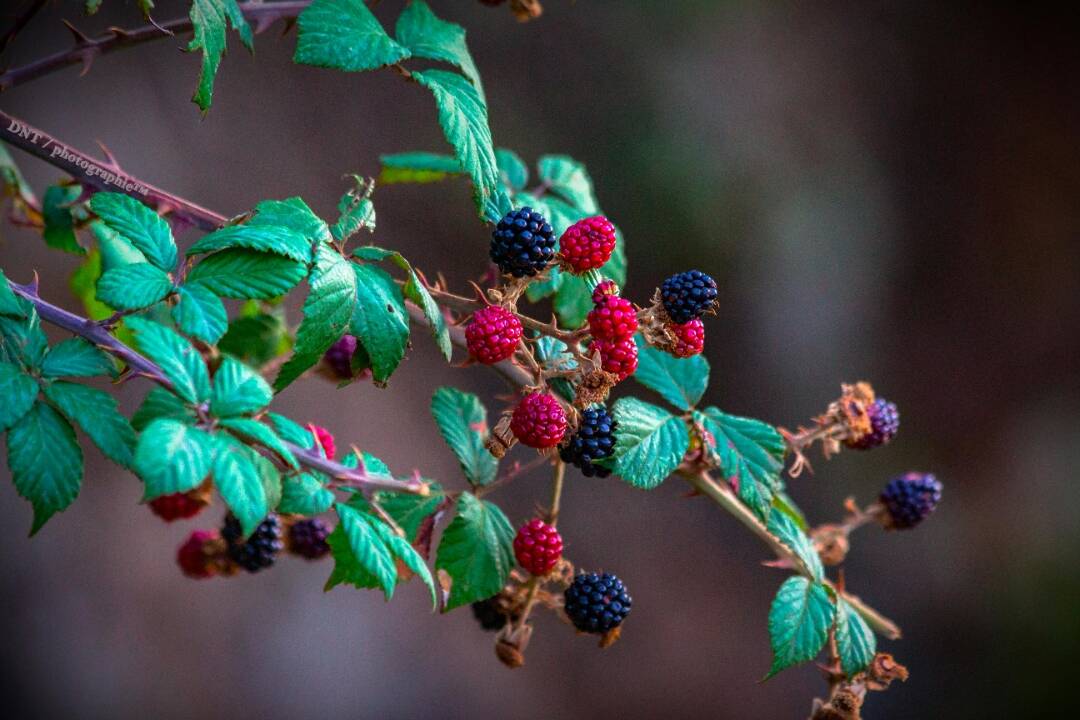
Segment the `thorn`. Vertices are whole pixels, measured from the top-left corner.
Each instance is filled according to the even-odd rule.
[[[96,54],[88,48],[84,52],[80,54],[82,65],[79,75],[79,77],[85,77],[91,69],[93,60]]]
[[[113,154],[105,144],[99,140],[94,140],[106,157],[106,167],[118,173],[122,173],[123,172]]]
[[[82,47],[92,45],[93,41],[86,35],[67,20],[63,18],[62,23],[64,24],[74,37],[77,46]]]
[[[38,273],[35,269],[33,272],[33,278],[29,286],[35,297],[38,293],[39,283],[39,277]]]
[[[150,15],[146,15],[146,19],[156,28],[168,36],[175,36],[175,33],[157,23]]]

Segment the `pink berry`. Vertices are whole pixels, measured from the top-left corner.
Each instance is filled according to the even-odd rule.
[[[638,362],[638,349],[632,337],[614,342],[598,339],[594,340],[590,348],[599,351],[601,359],[601,366],[604,371],[617,375],[620,381],[630,376],[636,371]]]
[[[619,295],[619,286],[612,280],[606,279],[596,285],[592,293],[591,298],[594,304],[599,303],[603,297],[610,295]]]
[[[513,542],[514,553],[518,563],[534,576],[544,576],[551,572],[559,561],[563,548],[563,541],[557,530],[539,519],[534,518],[520,528]]]
[[[177,562],[185,576],[196,578],[206,578],[214,575],[215,569],[211,556],[204,550],[207,544],[218,539],[218,532],[206,530],[197,530],[192,532],[188,539],[179,548],[177,554]]]
[[[483,364],[494,364],[507,359],[513,355],[522,337],[523,331],[519,319],[510,311],[502,307],[493,305],[481,309],[474,313],[465,331],[468,350],[472,357]]]
[[[616,243],[615,227],[605,216],[596,216],[581,220],[569,227],[560,238],[559,247],[562,258],[576,273],[582,273],[588,270],[602,267],[610,258]]]
[[[671,354],[679,358],[686,358],[703,352],[705,332],[703,323],[698,317],[686,323],[669,325],[676,338],[676,344],[671,350]]]
[[[567,420],[563,409],[554,396],[546,393],[536,392],[527,395],[519,402],[512,415],[510,428],[515,437],[524,445],[538,449],[554,447],[562,440],[567,428]]]
[[[317,425],[311,424],[309,427],[313,433],[318,444],[322,449],[327,458],[333,460],[336,455],[336,448],[334,436],[326,429]]]
[[[184,519],[192,517],[199,513],[208,504],[204,499],[192,497],[189,493],[176,493],[157,497],[148,504],[153,513],[167,522],[172,522],[178,519]]]
[[[600,299],[595,303],[594,308],[587,316],[590,334],[595,338],[608,341],[617,341],[631,338],[638,329],[638,324],[636,310],[630,301],[615,295],[601,295]]]

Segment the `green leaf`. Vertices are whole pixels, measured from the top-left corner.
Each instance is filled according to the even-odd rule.
[[[309,263],[311,259],[310,247],[319,242],[329,241],[331,237],[326,222],[316,215],[300,197],[293,197],[283,200],[267,200],[259,202],[253,210],[253,216],[245,223],[249,227],[278,227],[287,228],[300,234],[308,241],[309,250],[304,260]]]
[[[836,611],[836,641],[842,669],[849,677],[867,668],[873,660],[876,653],[876,638],[864,619],[857,612],[843,597],[838,597]]]
[[[772,507],[788,516],[801,530],[807,530],[809,526],[803,513],[788,494],[782,490],[773,491],[772,502]]]
[[[795,553],[810,572],[815,580],[819,582],[823,580],[824,570],[818,553],[809,537],[789,516],[781,512],[769,513],[767,528],[782,543]]]
[[[166,297],[173,289],[173,282],[167,273],[148,263],[138,263],[114,268],[105,272],[98,280],[97,295],[99,300],[118,310],[136,310],[149,307]]]
[[[293,453],[276,433],[271,428],[260,422],[250,418],[234,417],[221,419],[218,424],[236,434],[252,440],[275,453],[294,470],[299,469],[299,465]]]
[[[150,262],[146,255],[138,249],[127,239],[104,222],[100,220],[96,220],[90,223],[90,228],[94,236],[101,255],[101,268],[107,270],[127,264]],[[163,268],[167,271],[171,271],[171,268]]]
[[[342,460],[342,464],[349,469],[354,469],[358,468],[362,460],[366,472],[387,475],[391,475],[391,471],[385,462],[368,452],[362,452],[359,457],[354,450],[345,456]]]
[[[566,343],[548,336],[540,336],[535,339],[534,348],[538,359],[546,370],[572,370],[579,366],[577,361],[570,352]],[[575,392],[572,383],[565,377],[553,377],[548,380],[549,386],[560,396],[568,402],[574,402]]]
[[[159,216],[150,208],[131,197],[119,193],[103,192],[92,196],[88,206],[108,226],[145,255],[147,260],[162,271],[170,272],[175,268],[177,260],[176,246],[167,222]]]
[[[282,475],[272,461],[265,456],[249,448],[249,455],[255,465],[266,499],[266,506],[268,513],[277,510],[283,494]]]
[[[96,292],[97,281],[100,277],[102,272],[102,254],[98,248],[93,248],[82,262],[73,272],[70,277],[69,286],[73,294],[82,304],[88,318],[92,320],[103,320],[113,315],[114,310],[97,299]],[[103,224],[99,221],[94,225],[105,228]],[[105,227],[106,231],[117,237],[115,233]]]
[[[7,451],[8,463],[17,492],[33,505],[34,519],[30,535],[35,534],[52,515],[67,508],[76,498],[80,490],[83,471],[83,458],[72,427],[61,415],[43,401],[38,401],[9,430],[7,436]]]
[[[161,368],[168,379],[173,383],[176,393],[186,400],[193,403],[208,400],[210,393],[210,385],[206,365],[198,351],[186,340],[170,329],[144,318],[128,317],[125,321],[134,332],[140,349]]]
[[[614,456],[614,471],[637,488],[651,489],[657,486],[678,467],[689,448],[690,438],[685,421],[660,408],[631,397],[618,399],[614,407],[614,416],[618,426]]]
[[[132,427],[140,433],[155,420],[159,418],[166,418],[178,421],[184,424],[193,425],[196,420],[195,412],[178,397],[162,387],[154,387],[149,391],[141,405],[131,418]]]
[[[350,324],[350,332],[356,336],[370,357],[374,382],[385,383],[403,358],[408,344],[409,336],[408,316],[401,291],[388,273],[371,265],[361,265],[353,263],[352,268],[355,275],[357,294]]]
[[[455,156],[473,181],[478,209],[483,210],[484,202],[499,192],[499,175],[492,145],[491,131],[488,125],[487,108],[483,98],[475,86],[459,74],[438,70],[429,70],[422,72],[413,72],[412,78],[433,93],[438,107],[439,121],[447,140],[455,150]]]
[[[687,411],[699,402],[707,387],[709,376],[709,363],[700,354],[687,358],[676,358],[669,354],[649,345],[639,334],[636,338],[639,351],[638,369],[633,376],[636,381],[649,388],[654,390],[679,409]]]
[[[85,11],[87,15],[92,15],[96,13],[100,8],[103,0],[85,0]]]
[[[498,507],[469,493],[462,493],[457,502],[457,515],[444,532],[437,553],[436,568],[445,571],[453,580],[445,609],[449,611],[456,607],[490,597],[500,591],[508,578],[514,562],[511,544],[514,532],[510,522]]]
[[[186,334],[209,344],[214,344],[224,335],[228,326],[227,312],[223,303],[212,291],[197,281],[179,287],[179,301],[172,309],[172,316],[181,330]]]
[[[781,586],[772,604],[769,615],[769,630],[774,659],[766,680],[789,666],[813,660],[825,644],[835,616],[835,607],[825,587],[819,583],[814,583],[801,576],[794,576],[787,579]]]
[[[291,338],[288,333],[288,328],[281,313],[259,313],[254,315],[236,318],[229,323],[228,330],[218,343],[218,349],[259,368],[270,360],[286,353],[291,347]]]
[[[225,357],[214,374],[211,395],[210,410],[216,417],[226,417],[254,413],[265,408],[272,400],[273,392],[261,375],[232,357]]]
[[[488,436],[488,428],[485,409],[477,396],[451,387],[439,387],[434,394],[431,403],[431,411],[444,439],[456,455],[466,477],[473,485],[486,485],[495,479],[499,463],[486,449],[484,444]]]
[[[477,89],[482,98],[483,94],[479,73],[468,50],[465,39],[465,31],[461,26],[438,18],[423,0],[412,0],[399,17],[395,29],[395,35],[398,42],[408,48],[414,56],[447,63],[458,67]]]
[[[599,206],[594,193],[592,181],[583,164],[567,156],[557,155],[546,155],[539,158],[537,168],[540,179],[549,183],[551,191],[557,194],[585,215],[596,215],[599,211]]]
[[[344,334],[357,303],[357,279],[354,273],[354,265],[329,245],[320,244],[317,250],[316,263],[309,280],[310,290],[303,306],[303,319],[297,331],[294,354],[282,367],[274,383],[275,389],[280,392],[320,359],[325,352]]]
[[[421,496],[417,495],[384,491],[376,494],[376,500],[383,509],[403,530],[407,539],[411,542],[417,542],[421,527],[427,519],[435,513],[446,496],[438,484],[431,484],[429,496]],[[376,470],[371,465],[365,461],[368,470]]]
[[[410,56],[409,51],[390,38],[362,0],[316,0],[299,15],[297,47],[294,57],[296,63],[349,71],[365,71],[400,62]]]
[[[110,357],[94,345],[80,337],[71,337],[51,347],[46,355],[41,367],[42,376],[46,378],[65,377],[89,377],[115,374],[115,366]]]
[[[346,504],[337,503],[336,507],[340,520],[339,526],[348,542],[348,549],[358,566],[375,577],[382,588],[386,598],[390,599],[393,594],[397,579],[397,570],[392,556],[375,527],[380,521]]]
[[[516,152],[503,148],[495,148],[495,155],[502,182],[510,189],[516,191],[523,191],[528,181],[529,173],[528,167]]]
[[[315,444],[314,439],[310,431],[292,420],[277,413],[269,412],[265,415],[269,419],[275,430],[285,441],[292,443],[305,449],[312,449]]]
[[[780,488],[780,473],[782,469],[785,445],[781,436],[772,426],[757,420],[729,415],[712,406],[696,415],[711,436],[709,443],[718,455],[722,472],[729,483],[737,487],[739,496],[760,518],[765,519],[769,514],[772,490]]]
[[[323,482],[315,475],[311,473],[303,473],[287,477],[283,479],[283,495],[278,508],[280,512],[309,516],[313,516],[327,511],[333,504],[335,497],[332,491],[326,488]]]
[[[271,299],[287,293],[307,275],[307,265],[275,254],[263,253],[242,249],[229,249],[210,255],[197,264],[187,276],[188,283],[198,281],[218,296],[239,299]]]
[[[79,255],[86,255],[86,250],[78,242],[75,231],[71,205],[81,196],[82,188],[78,185],[53,185],[46,190],[42,204],[42,214],[44,226],[43,233],[44,239],[48,247]]]
[[[172,418],[160,417],[152,422],[140,433],[135,450],[133,469],[145,483],[144,500],[152,500],[159,496],[188,491],[199,486],[211,471],[215,453],[215,442],[213,436],[204,431]]]
[[[17,315],[0,315],[0,359],[5,359],[10,362],[18,362],[27,367],[39,368],[48,349],[48,340],[41,326],[39,316],[31,303],[23,298],[16,298],[21,312]]]
[[[226,48],[226,34],[228,25],[238,32],[242,42],[250,51],[254,45],[252,31],[235,0],[193,0],[189,15],[193,25],[193,38],[185,49],[190,52],[202,50],[202,63],[199,78],[192,101],[196,103],[204,114],[208,111],[212,101],[214,81],[223,55]]]
[[[433,579],[424,559],[407,540],[399,536],[385,523],[369,518],[370,523],[389,551],[403,562],[405,566],[421,579],[429,590],[433,608],[437,608],[437,596]]]
[[[355,186],[342,196],[338,204],[339,218],[330,231],[333,238],[340,243],[351,237],[364,228],[369,232],[374,232],[376,225],[376,217],[374,205],[369,195],[373,189],[373,183],[363,180],[360,176],[353,175]]]
[[[132,466],[136,437],[130,423],[118,410],[117,400],[103,390],[64,381],[56,381],[44,385],[45,394],[69,420],[77,424],[105,455],[123,467]]]
[[[12,425],[30,410],[38,393],[38,385],[32,377],[24,373],[18,366],[4,362],[0,362],[0,396],[3,400],[0,404],[0,433]]]
[[[277,254],[304,263],[311,262],[311,241],[301,233],[289,227],[264,225],[246,223],[222,228],[204,236],[188,250],[188,255],[212,252],[232,248],[245,248],[251,250]]]
[[[424,152],[411,152],[379,156],[382,168],[378,182],[382,184],[409,183],[424,183],[440,181],[454,175],[464,174],[461,163],[453,156]]]
[[[239,521],[245,536],[250,535],[269,512],[267,491],[262,474],[263,469],[258,464],[259,456],[244,445],[229,437],[220,434],[213,436],[214,448],[213,471],[215,485],[223,500]]]
[[[16,297],[9,284],[9,282],[0,268],[0,315],[12,315],[20,318],[25,317]]]

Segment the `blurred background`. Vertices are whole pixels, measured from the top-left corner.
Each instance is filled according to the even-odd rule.
[[[720,281],[720,315],[708,323],[707,354],[714,372],[707,402],[791,428],[823,410],[844,381],[867,379],[903,413],[898,441],[872,453],[846,452],[789,485],[813,523],[838,519],[846,495],[869,503],[889,478],[908,469],[933,470],[946,485],[942,507],[910,534],[860,530],[845,568],[849,587],[903,625],[904,640],[879,644],[912,670],[911,680],[867,700],[868,718],[1057,717],[1055,688],[1070,676],[1080,635],[1077,503],[1080,495],[1080,162],[1077,27],[1042,5],[922,2],[791,3],[546,0],[542,19],[518,25],[506,10],[459,0],[432,0],[436,13],[464,25],[487,91],[495,141],[531,161],[544,152],[567,153],[588,165],[603,208],[625,231],[631,265],[627,294],[641,302],[671,272],[698,266]],[[770,657],[765,615],[783,574],[761,566],[766,550],[730,518],[673,480],[651,492],[571,474],[560,525],[576,565],[617,572],[630,586],[636,605],[619,644],[603,652],[549,615],[539,618],[525,669],[506,671],[467,609],[433,617],[421,585],[406,585],[389,605],[373,592],[321,589],[331,564],[287,559],[260,575],[196,582],[182,578],[172,558],[190,529],[219,523],[220,505],[188,523],[166,525],[139,505],[140,483],[88,448],[85,484],[78,502],[28,541],[31,513],[0,468],[0,627],[6,704],[14,717],[153,718],[626,718],[630,717],[803,718],[825,686],[812,666],[793,669],[762,685]],[[298,195],[330,218],[350,172],[377,175],[379,153],[445,149],[429,94],[389,73],[346,74],[291,65],[295,36],[259,35],[254,58],[231,35],[208,118],[189,102],[200,59],[177,51],[187,38],[163,39],[99,58],[85,78],[73,67],[2,94],[0,108],[94,155],[101,140],[129,173],[227,215],[243,212],[262,199]],[[317,420],[405,473],[415,467],[452,485],[463,482],[426,409],[438,383],[477,391],[495,414],[503,387],[493,373],[446,369],[429,342],[419,340],[387,391],[360,383],[340,392],[317,378],[293,385],[276,402],[294,418]],[[457,290],[484,270],[488,234],[474,217],[465,182],[378,188],[378,243],[400,250],[430,274],[442,270]],[[82,18],[78,2],[50,2],[1,59],[13,67],[68,45],[65,17],[90,34],[143,22],[131,0],[106,0],[98,16]],[[45,249],[39,235],[2,226],[1,265],[16,280],[40,271],[44,293],[74,308],[64,284],[77,259]],[[518,524],[548,492],[543,470],[492,495]],[[61,174],[37,160],[11,150],[39,194]],[[185,13],[185,3],[160,0],[153,16],[163,21]],[[133,382],[123,388],[123,408],[133,410],[147,387]],[[383,0],[375,11],[390,27],[403,2]]]

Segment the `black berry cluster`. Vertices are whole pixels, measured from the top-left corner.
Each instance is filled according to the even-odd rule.
[[[683,324],[700,317],[715,304],[718,292],[716,283],[709,275],[697,270],[691,270],[668,277],[661,286],[661,297],[664,309],[675,324]]]
[[[298,520],[289,527],[289,549],[292,553],[308,559],[318,559],[323,557],[331,551],[327,541],[330,531],[329,527],[321,520],[317,518]]]
[[[552,227],[540,213],[534,211],[529,207],[523,207],[506,214],[498,224],[492,235],[490,250],[490,257],[502,272],[518,278],[535,275],[544,269],[554,259],[556,243]]]
[[[849,447],[862,450],[872,449],[888,443],[898,432],[900,420],[898,410],[895,404],[879,397],[866,410],[871,423],[871,432],[852,442],[847,443]]]
[[[890,481],[881,494],[880,500],[888,512],[890,526],[897,529],[908,529],[914,527],[932,513],[941,499],[942,485],[931,473],[909,472]]]
[[[619,626],[631,611],[632,600],[623,583],[617,576],[609,573],[578,574],[564,594],[566,614],[577,629],[587,633],[603,634]]]
[[[594,462],[611,456],[614,448],[617,423],[605,407],[592,407],[582,411],[580,424],[578,430],[560,450],[560,456],[563,461],[575,465],[587,477],[608,477],[611,471],[607,468],[595,465]]]
[[[248,572],[255,573],[274,564],[275,557],[283,548],[279,517],[275,514],[270,514],[259,524],[249,538],[244,542],[240,522],[231,513],[226,517],[221,535],[226,540],[229,559]]]

